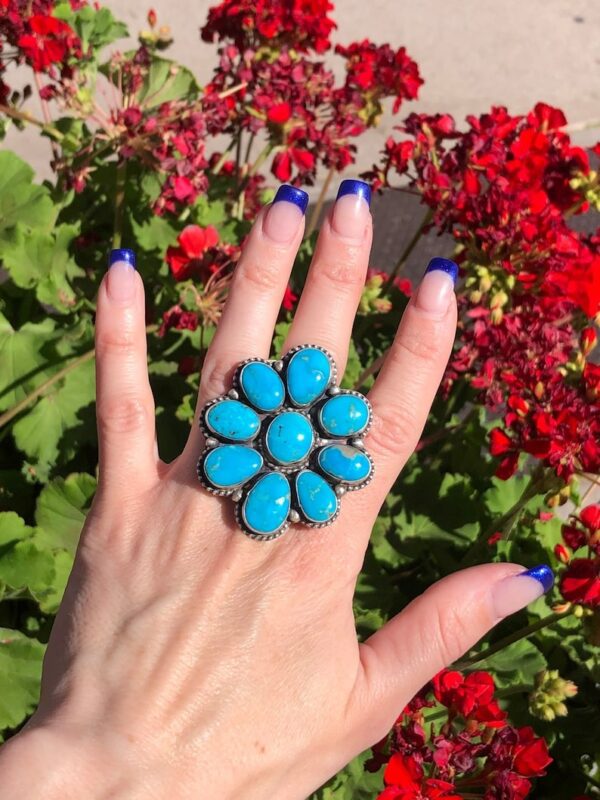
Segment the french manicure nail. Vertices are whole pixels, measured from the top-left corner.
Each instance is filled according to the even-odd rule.
[[[271,205],[266,213],[263,224],[263,230],[267,237],[276,242],[282,244],[291,242],[295,237],[308,205],[309,197],[307,193],[302,190],[284,183],[279,188]]]
[[[525,607],[550,590],[554,583],[554,576],[552,570],[546,565],[540,565],[503,579],[494,585],[491,590],[493,606],[498,619],[503,618]]]
[[[107,293],[111,300],[121,303],[131,302],[135,294],[136,286],[136,279],[135,275],[136,267],[136,256],[133,250],[126,249],[115,249],[110,252],[108,260],[109,269],[106,280]]]
[[[447,311],[450,300],[454,292],[454,288],[458,274],[458,267],[456,263],[448,259],[435,257],[429,263],[425,275],[418,288],[415,300],[417,307],[430,313],[442,315]]]
[[[331,216],[331,227],[335,232],[344,237],[361,241],[364,236],[370,213],[371,190],[368,184],[363,181],[353,179],[349,179],[341,182]]]

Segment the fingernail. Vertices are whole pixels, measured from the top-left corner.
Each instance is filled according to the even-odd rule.
[[[458,274],[458,267],[454,261],[442,258],[433,258],[429,263],[424,277],[419,285],[415,299],[416,306],[421,309],[430,313],[442,315],[446,313],[451,299],[454,293],[454,288]]]
[[[503,618],[525,607],[540,597],[551,589],[554,583],[554,576],[552,570],[546,565],[540,565],[504,579],[492,586],[492,600],[495,612],[498,618]]]
[[[121,303],[130,302],[133,298],[135,294],[136,284],[135,270],[136,264],[136,256],[133,250],[126,249],[115,249],[110,252],[108,260],[109,268],[106,280],[107,293],[111,300]]]
[[[263,231],[270,239],[278,243],[289,243],[295,238],[308,205],[309,197],[307,193],[300,189],[283,183],[279,188],[271,205],[267,211],[263,223]]]
[[[352,179],[347,179],[340,184],[331,217],[331,226],[334,231],[345,238],[355,239],[359,241],[363,239],[366,231],[366,226],[369,220],[370,212],[371,191],[369,185],[363,181]]]

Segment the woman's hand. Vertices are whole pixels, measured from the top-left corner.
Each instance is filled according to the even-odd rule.
[[[358,644],[352,610],[353,593],[377,511],[418,441],[451,349],[457,322],[452,278],[441,269],[429,270],[406,310],[392,349],[369,396],[375,420],[364,444],[375,462],[375,478],[364,490],[344,496],[340,515],[330,527],[314,531],[294,525],[282,538],[264,544],[245,537],[234,523],[231,502],[210,495],[198,484],[195,469],[203,438],[195,424],[182,455],[170,465],[160,462],[155,441],[154,403],[148,379],[142,280],[132,267],[121,260],[110,268],[99,291],[97,318],[97,406],[100,447],[99,489],[82,535],[73,572],[47,649],[40,707],[28,726],[3,749],[0,764],[3,800],[26,797],[69,798],[298,800],[307,796],[357,754],[384,736],[407,701],[437,672],[477,642],[500,619],[542,594],[542,582],[510,564],[485,565],[451,576],[432,587],[366,642]],[[287,196],[261,211],[237,267],[227,306],[203,368],[198,406],[228,390],[235,365],[250,356],[269,357],[273,329],[303,230],[302,193]],[[351,181],[325,221],[308,279],[285,349],[309,342],[329,349],[343,374],[354,316],[365,280],[372,233],[366,185]]]

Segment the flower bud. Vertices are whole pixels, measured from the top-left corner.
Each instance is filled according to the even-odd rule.
[[[148,24],[149,24],[151,28],[154,28],[156,24],[157,20],[157,14],[155,10],[151,8],[148,12],[147,17]]]
[[[492,285],[492,281],[490,277],[486,275],[480,279],[479,283],[479,287],[482,293],[487,293],[491,289]]]
[[[558,717],[567,716],[568,710],[564,700],[574,697],[578,691],[577,685],[571,681],[561,678],[558,670],[543,670],[536,675],[533,689],[529,696],[529,711],[535,716],[546,721],[551,721]]]
[[[568,564],[572,555],[571,550],[566,546],[558,542],[554,549],[554,553],[558,560],[564,564]]]

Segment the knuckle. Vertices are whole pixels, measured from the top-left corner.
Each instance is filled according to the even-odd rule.
[[[382,411],[376,410],[374,414],[372,426],[368,434],[368,448],[383,455],[391,455],[396,457],[410,451],[414,445],[415,435],[415,422],[413,414],[405,407],[400,404]]]
[[[96,351],[97,357],[102,358],[106,356],[115,356],[120,357],[130,355],[135,347],[135,336],[132,331],[124,327],[115,326],[108,329],[98,334],[96,342]]]
[[[211,359],[206,361],[202,369],[201,378],[202,396],[208,398],[215,397],[223,393],[231,378],[233,369],[227,365],[239,363],[241,359],[239,354],[230,358],[224,355],[218,359]]]
[[[401,332],[401,334],[389,353],[388,357],[391,361],[393,365],[399,365],[406,366],[406,357],[407,355],[412,359],[427,363],[433,363],[436,359],[436,351],[431,338],[424,336],[422,330],[413,326],[407,326]]]
[[[98,426],[101,434],[127,433],[137,431],[144,428],[148,424],[150,417],[150,412],[146,403],[136,396],[119,395],[113,398],[104,398],[98,402],[97,413]]]
[[[245,286],[255,287],[262,291],[274,291],[278,289],[281,282],[280,258],[266,258],[259,263],[254,259],[242,258],[237,268],[236,278],[236,282]]]
[[[358,248],[345,248],[345,252],[339,253],[334,257],[325,256],[319,263],[316,272],[316,277],[333,285],[337,288],[351,290],[363,286],[365,279],[362,254]]]
[[[446,668],[464,654],[464,642],[469,641],[472,635],[468,630],[464,615],[460,613],[455,606],[437,603],[433,616],[434,641],[436,641],[442,663]]]

